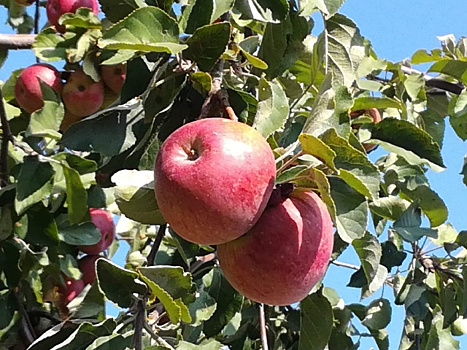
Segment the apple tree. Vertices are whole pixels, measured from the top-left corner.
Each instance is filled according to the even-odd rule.
[[[8,23],[18,34],[0,35],[0,56],[3,64],[12,49],[32,50],[40,64],[53,64],[63,86],[56,88],[37,72],[24,79],[20,68],[1,85],[0,194],[0,347],[15,349],[301,349],[356,349],[366,337],[379,349],[460,349],[458,336],[467,333],[467,231],[457,232],[448,221],[448,208],[429,183],[426,173],[445,170],[442,150],[445,126],[448,122],[463,141],[467,138],[467,38],[444,37],[439,48],[416,51],[408,61],[393,62],[377,56],[377,50],[360,32],[356,23],[339,12],[341,0],[209,0],[106,0],[92,1],[37,1],[1,0],[2,11],[8,12]],[[275,188],[312,190],[324,202],[333,224],[332,257],[324,263],[355,271],[337,292],[325,284],[328,277],[316,284],[302,301],[285,306],[265,305],[246,298],[230,285],[219,266],[216,246],[187,241],[173,229],[159,209],[154,192],[154,162],[163,143],[176,130],[194,120],[221,117],[249,125],[263,136],[275,158]],[[257,256],[291,254],[283,245],[258,245],[249,254],[253,262]],[[387,329],[396,307],[403,308],[405,317],[399,335],[389,337]],[[24,81],[23,93],[36,81],[35,96],[41,99],[38,107],[30,108],[31,95],[19,97],[18,81]],[[351,249],[359,259],[358,266],[343,262],[340,255]],[[99,209],[113,215],[105,220],[106,232],[92,213]],[[345,300],[345,289],[359,289],[361,300]],[[418,63],[428,63],[430,76],[411,67]],[[265,269],[255,277],[259,286],[272,272]],[[220,162],[211,164],[214,173],[224,173]],[[458,178],[467,185],[467,164]],[[39,19],[46,15],[51,23],[39,28]],[[212,193],[232,190],[214,185]],[[127,248],[125,262],[117,254]],[[277,282],[278,289],[295,288]],[[63,13],[50,12],[65,7]]]

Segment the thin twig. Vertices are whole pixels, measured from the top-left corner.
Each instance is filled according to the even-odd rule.
[[[0,188],[5,186],[9,184],[8,163],[8,144],[11,140],[13,143],[13,138],[7,118],[5,107],[3,101],[3,93],[0,87],[0,115],[2,134],[2,140],[0,152]]]
[[[36,0],[35,7],[34,26],[34,32],[36,35],[38,34],[40,30],[39,26],[40,14],[40,1],[38,0]],[[36,56],[36,62],[39,63],[40,61],[39,57]]]
[[[24,332],[26,339],[29,344],[28,345],[33,343],[36,339],[37,337],[36,335],[28,314],[22,303],[22,302],[18,293],[15,293],[16,298],[20,315],[21,315],[21,322],[23,326],[22,329]]]
[[[145,304],[143,300],[138,300],[137,303],[137,308],[134,326],[134,332],[132,340],[131,348],[137,350],[142,350],[143,348],[143,341],[142,339],[143,335],[143,331],[144,325],[146,321],[146,315]]]
[[[278,174],[279,174],[286,169],[301,156],[304,154],[302,151],[300,151],[283,164],[276,172]]]
[[[159,249],[167,228],[167,224],[162,224],[164,225],[160,225],[153,243],[151,249],[151,250],[147,257],[148,265],[149,266],[154,266],[155,262],[155,258],[158,250]]]
[[[17,50],[24,49],[31,49],[36,37],[36,34],[0,34],[0,49],[13,49]]]
[[[358,266],[342,262],[335,260],[331,260],[331,263],[337,266],[344,267],[354,270],[359,270],[360,268]]]
[[[263,303],[259,303],[259,313],[260,333],[262,346],[262,350],[268,350],[267,332],[266,327],[265,312]]]
[[[151,337],[155,340],[161,345],[171,350],[175,350],[174,348],[161,337],[154,332],[153,331],[147,323],[144,324],[144,329],[149,333]]]

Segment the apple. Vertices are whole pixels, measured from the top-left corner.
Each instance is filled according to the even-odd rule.
[[[382,120],[381,115],[378,109],[376,108],[368,108],[370,109],[352,111],[349,113],[350,119],[354,119],[364,114],[365,114],[369,115],[372,119],[374,124],[378,123]],[[364,143],[362,144],[366,152],[368,153],[377,148],[377,145],[368,143]],[[351,126],[354,130],[358,130],[361,126],[359,124],[355,124]]]
[[[78,248],[83,252],[87,254],[92,255],[98,254],[103,251],[107,249],[112,243],[115,237],[115,227],[112,216],[110,213],[104,210],[91,208],[90,211],[91,218],[93,223],[100,232],[101,233],[101,237],[100,241],[92,245],[83,245]]]
[[[155,161],[155,195],[161,213],[176,233],[188,241],[200,244],[220,244],[237,238],[246,232],[256,223],[267,204],[274,185],[276,168],[273,154],[267,142],[259,132],[246,124],[222,118],[207,118],[188,123],[171,134],[162,145]]]
[[[82,279],[82,280],[86,286],[86,284],[92,285],[94,282],[96,278],[96,272],[95,267],[96,261],[100,258],[102,258],[102,256],[94,254],[95,255],[87,255],[81,258],[78,262],[78,266],[82,273],[83,274]]]
[[[104,90],[104,97],[103,102],[100,108],[100,110],[102,110],[108,107],[114,102],[118,99],[119,95],[114,92],[107,87],[105,87]]]
[[[229,283],[238,291],[251,300],[271,305],[287,305],[301,301],[322,278],[326,271],[333,247],[333,226],[331,218],[326,206],[316,193],[310,191],[295,189],[288,197],[267,207],[259,220],[253,228],[243,236],[233,241],[218,246],[217,251],[220,267]]]
[[[15,0],[15,2],[19,5],[25,6],[29,6],[35,2],[35,0]]]
[[[61,16],[66,13],[76,13],[77,10],[82,7],[89,8],[97,15],[99,12],[99,5],[97,0],[48,0],[46,6],[46,12],[48,20],[50,24],[56,27],[57,31],[61,32],[65,32],[65,27],[58,23]]]
[[[102,65],[100,69],[101,71],[101,76],[104,83],[112,92],[119,95],[122,89],[126,76],[127,67],[125,63],[121,63],[116,65]]]
[[[50,86],[60,95],[63,86],[60,73],[56,68],[48,64],[41,63],[32,65],[24,69],[19,75],[14,88],[15,98],[19,106],[28,113],[32,113],[40,109],[44,106],[44,102],[39,78],[44,83]]]
[[[80,121],[85,117],[77,116],[73,114],[67,110],[65,110],[64,118],[63,119],[59,128],[59,129],[61,132],[65,132],[71,125]]]
[[[80,294],[83,290],[85,286],[85,284],[82,279],[77,280],[64,276],[65,281],[65,285],[61,285],[58,287],[58,291],[61,296],[61,300],[64,301],[65,306],[67,304]]]
[[[86,75],[82,69],[79,69],[71,73],[67,81],[63,87],[62,94],[62,99],[67,110],[73,115],[83,117],[89,116],[99,110],[103,103],[104,99],[104,85],[102,81],[95,82],[90,76]]]

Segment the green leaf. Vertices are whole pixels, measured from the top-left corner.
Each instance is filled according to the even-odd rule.
[[[409,206],[410,202],[406,200],[399,197],[390,195],[390,196],[377,199],[370,203],[369,206],[372,212],[386,219],[393,221],[397,220],[401,215]]]
[[[263,78],[261,78],[258,88],[259,90],[259,101],[257,107],[257,111],[253,125],[265,138],[284,127],[284,126],[289,114],[289,109],[288,100],[282,87],[278,81],[274,80],[270,82]]]
[[[418,199],[411,204],[393,224],[393,229],[405,240],[410,242],[414,242],[425,236],[437,238],[437,231],[432,229],[424,228],[420,228],[421,222],[421,212],[419,206]]]
[[[185,26],[184,32],[188,34],[194,33],[196,29],[209,24],[220,18],[221,15],[231,10],[234,0],[196,0],[194,1],[190,1],[187,6],[183,10],[182,17],[180,25],[181,27]]]
[[[210,71],[225,50],[230,37],[230,23],[215,23],[215,24],[203,26],[197,29],[194,33],[187,41],[188,48],[185,52],[186,57],[196,62],[201,71]]]
[[[37,156],[30,156],[29,157],[25,157],[24,162],[20,169],[17,182],[15,202],[15,209],[18,215],[20,215],[30,206],[41,201],[51,193],[52,186],[50,181],[55,173],[52,166],[47,162],[41,162]]]
[[[288,169],[279,174],[276,179],[276,184],[279,184],[289,182],[294,180],[294,178],[298,176],[309,168],[308,166],[303,165],[299,165]]]
[[[99,0],[100,6],[101,4],[101,9],[104,13],[107,19],[114,23],[118,22],[123,19],[127,16],[134,10],[138,8],[137,0]]]
[[[442,50],[438,49],[432,50],[429,53],[427,50],[423,49],[419,49],[412,55],[411,60],[412,63],[415,64],[427,63],[446,59],[442,53]]]
[[[33,50],[35,55],[39,58],[45,61],[49,62],[67,59],[67,48],[74,44],[74,41],[64,36],[58,35],[53,27],[43,29],[36,37],[36,39],[33,44]]]
[[[134,332],[129,332],[125,334],[113,333],[108,336],[102,336],[97,339],[84,350],[125,350],[130,348],[133,337]],[[145,350],[153,350],[149,348],[151,347],[146,347]],[[164,347],[160,350],[166,350]]]
[[[67,276],[76,280],[80,279],[82,276],[82,274],[78,267],[78,265],[76,259],[69,254],[66,254],[65,258],[60,259],[59,262],[60,266],[60,270]]]
[[[377,238],[367,232],[362,238],[357,239],[353,240],[352,244],[360,260],[362,268],[364,272],[367,281],[370,282],[377,276],[378,269],[382,254],[381,246]]]
[[[438,144],[434,142],[431,136],[408,121],[400,120],[393,118],[385,118],[380,122],[372,127],[372,140],[379,140],[384,142],[374,142],[382,146],[382,147],[403,157],[412,164],[427,164],[438,170],[445,168]]]
[[[83,7],[78,9],[75,13],[66,13],[61,16],[59,20],[59,24],[89,29],[102,29],[102,24],[97,15],[93,13],[92,9]]]
[[[330,338],[333,325],[333,312],[331,304],[326,297],[318,293],[315,293],[308,296],[300,302],[300,310],[301,320],[299,344],[298,349],[301,350],[324,350]]]
[[[87,292],[84,297],[79,296],[72,300],[67,306],[67,307],[74,318],[92,318],[101,320],[105,319],[106,314],[105,311],[105,302],[104,294],[100,291],[97,283],[94,283]]]
[[[134,300],[133,293],[136,293],[141,295],[147,293],[147,285],[138,279],[139,275],[135,272],[124,269],[113,263],[107,260],[99,259],[96,264],[97,277],[100,288],[108,299],[123,308],[129,308],[132,304]]]
[[[196,72],[192,74],[191,73],[190,79],[193,84],[193,87],[199,92],[204,95],[208,95],[206,94],[211,90],[212,84],[212,78],[210,74],[203,72]]]
[[[335,166],[339,169],[339,176],[357,191],[367,197],[372,198],[377,198],[378,196],[380,182],[379,179],[379,173],[377,169],[366,156],[366,155],[352,147],[348,141],[338,136],[335,129],[330,129],[321,136],[321,140],[329,146],[336,154],[334,161]]]
[[[234,8],[241,13],[241,19],[252,19],[264,22],[268,22],[277,23],[285,19],[287,15],[289,10],[289,6],[285,0],[236,0],[235,3]]]
[[[459,341],[455,340],[452,335],[449,327],[444,329],[443,328],[443,320],[444,318],[442,312],[437,305],[433,313],[433,318],[431,327],[429,331],[426,345],[425,349],[450,349],[454,350],[459,349]]]
[[[435,63],[429,68],[428,72],[438,72],[453,77],[457,79],[467,85],[467,61],[449,60],[443,60]]]
[[[299,0],[301,15],[304,16],[308,16],[317,10],[321,11],[325,15],[326,19],[334,15],[345,1],[346,0]]]
[[[192,290],[192,277],[190,273],[184,272],[183,267],[157,265],[159,266],[143,267],[139,268],[139,272],[144,276],[155,283],[171,295],[173,299],[183,298]]]
[[[206,292],[202,291],[195,301],[189,305],[189,309],[191,317],[193,321],[192,326],[200,326],[203,322],[208,320],[214,313],[217,307],[216,301]]]
[[[177,347],[177,350],[222,350],[223,346],[223,345],[216,340],[214,339],[205,339],[199,344],[193,344],[185,341],[181,341]]]
[[[340,179],[335,177],[329,177],[329,181],[331,186],[331,195],[336,207],[336,221],[337,231],[342,240],[350,244],[355,239],[362,238],[365,234],[368,221],[368,205],[364,196],[360,194]]]
[[[45,332],[30,345],[29,349],[33,350],[52,349],[57,345],[63,342],[71,335],[72,335],[79,326],[79,324],[72,322],[63,322],[51,328]]]
[[[28,210],[25,216],[22,217],[20,221],[15,224],[15,232],[28,243],[51,247],[56,246],[60,239],[57,225],[51,213],[42,205],[36,205]],[[25,237],[20,233],[25,231]]]
[[[268,64],[264,61],[253,54],[256,50],[259,42],[259,36],[250,36],[245,39],[238,44],[238,47],[247,60],[256,68],[264,70],[268,70]]]
[[[179,43],[179,29],[176,21],[165,12],[155,7],[150,6],[137,9],[125,18],[109,28],[104,32],[102,37],[99,39],[98,44],[101,48],[112,49],[122,49],[149,52],[165,52],[171,54],[176,54],[184,50],[187,46]]]
[[[394,243],[390,241],[386,241],[381,244],[382,250],[382,254],[380,263],[387,268],[390,273],[392,267],[397,266],[401,266],[403,262],[407,256],[407,253],[400,250],[397,247]]]
[[[85,222],[65,227],[60,227],[59,232],[59,236],[62,241],[68,244],[73,245],[91,245],[95,244],[100,241],[101,237],[100,231],[96,227],[92,222]]]
[[[334,161],[336,154],[328,145],[318,138],[312,135],[306,134],[300,134],[299,139],[303,153],[309,154],[315,157],[320,160],[331,169],[336,172],[338,171],[335,166]]]
[[[381,298],[372,301],[369,305],[365,307],[365,317],[362,321],[362,324],[372,331],[376,330],[380,330],[388,326],[391,320],[391,307],[390,303],[387,299]]]
[[[467,138],[467,91],[463,91],[459,96],[453,96],[449,106],[450,123],[454,130],[460,139],[461,138],[464,142]]]
[[[86,214],[88,213],[87,200],[87,193],[84,187],[79,174],[76,170],[71,168],[67,165],[62,163],[62,168],[65,176],[67,196],[66,201],[68,208],[68,218],[71,224],[75,224],[81,222]]]
[[[404,81],[404,86],[406,90],[406,91],[412,100],[415,100],[419,98],[419,95],[423,90],[425,86],[425,82],[423,78],[422,74],[412,74],[408,76],[407,76],[405,80]]]
[[[388,108],[393,108],[402,109],[402,105],[401,102],[395,99],[387,97],[360,96],[355,99],[353,105],[351,109],[354,110],[362,110],[372,108],[379,108],[383,109]]]
[[[166,223],[158,208],[154,193],[154,185],[153,183],[154,175],[153,171],[121,170],[112,176],[112,182],[116,183],[115,194],[115,199],[119,208],[125,216],[131,219],[142,223],[160,225]]]

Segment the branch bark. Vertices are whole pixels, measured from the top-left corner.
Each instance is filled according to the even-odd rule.
[[[167,224],[163,224],[165,225],[160,225],[153,243],[151,249],[151,250],[147,257],[148,265],[149,266],[154,266],[155,262],[155,258],[158,250],[164,237],[167,226]]]
[[[26,49],[31,49],[36,37],[36,34],[0,34],[0,49],[13,49],[17,50]]]
[[[262,346],[262,350],[268,350],[267,332],[266,327],[265,315],[264,304],[260,302],[259,307],[259,313],[260,333]]]

